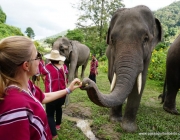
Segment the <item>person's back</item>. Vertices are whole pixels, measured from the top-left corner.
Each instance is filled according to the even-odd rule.
[[[45,92],[51,92],[61,90],[66,88],[66,76],[64,75],[68,74],[68,71],[66,66],[64,63],[60,63],[60,62],[64,62],[65,58],[66,57],[61,56],[57,50],[52,50],[50,55],[45,55],[46,58],[50,60],[50,63],[49,63],[43,68],[42,73],[45,77],[45,82],[44,80],[45,88]],[[56,129],[59,130],[62,119],[62,105],[64,105],[66,96],[65,96],[58,99],[47,104],[46,105],[46,111],[48,119],[49,125],[54,139],[55,137],[56,139],[57,135]],[[54,117],[54,116],[56,115],[56,121]],[[53,58],[56,56],[57,56],[57,58]]]
[[[45,77],[45,92],[56,91],[60,89],[65,89],[66,87],[65,79],[64,74],[64,73],[67,74],[68,72],[66,65],[54,64],[52,63],[53,62],[49,63],[45,66],[43,71],[42,73]]]

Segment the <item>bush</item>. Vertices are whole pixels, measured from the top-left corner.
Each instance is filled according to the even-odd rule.
[[[161,42],[157,44],[155,48],[156,51],[160,51],[159,50],[167,48],[167,46],[162,42]]]
[[[107,59],[106,55],[101,56],[103,57],[98,58],[98,61],[106,61]]]
[[[162,81],[164,81],[166,68],[166,61],[167,51],[169,47],[168,48],[162,49],[162,47],[159,51],[155,50],[153,51],[151,59],[148,70],[148,79]]]
[[[106,58],[106,61],[101,61],[99,64],[98,69],[101,69],[99,70],[105,73],[109,72],[108,71],[108,62]]]
[[[21,35],[19,36],[23,36],[25,35],[21,32],[20,28],[19,28],[5,24],[1,24],[0,22],[0,39],[10,36]]]

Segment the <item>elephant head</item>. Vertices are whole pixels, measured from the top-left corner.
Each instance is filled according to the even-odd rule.
[[[108,60],[108,78],[111,84],[111,89],[112,91],[108,94],[104,94],[99,91],[98,88],[94,82],[87,78],[83,79],[83,84],[81,89],[86,90],[91,101],[100,106],[106,107],[113,108],[115,112],[113,112],[114,118],[118,116],[117,110],[118,106],[122,105],[126,98],[128,98],[124,117],[123,118],[124,123],[122,127],[128,131],[135,131],[137,128],[134,123],[139,105],[141,97],[145,84],[148,67],[153,49],[158,42],[161,41],[162,36],[162,32],[161,25],[158,19],[154,18],[154,17],[150,9],[145,6],[141,5],[133,8],[123,8],[116,11],[112,17],[110,23],[107,36],[107,42],[108,46],[106,52]]]
[[[65,56],[66,57],[66,61],[69,61],[69,57],[71,52],[72,52],[73,48],[71,41],[67,38],[65,37],[61,37],[63,38],[58,38],[54,43],[52,49],[55,49],[59,51],[61,55]]]
[[[84,72],[86,68],[88,62],[90,51],[90,49],[86,45],[74,40],[69,40],[69,39],[65,37],[60,37],[62,38],[58,38],[54,43],[52,49],[54,49],[59,50],[60,54],[66,57],[65,64],[67,67],[69,72],[68,75],[68,82],[70,82],[75,78],[73,77],[78,77],[78,69],[81,65],[82,69],[81,74],[81,78],[84,78]]]

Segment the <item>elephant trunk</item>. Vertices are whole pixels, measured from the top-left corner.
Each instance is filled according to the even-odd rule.
[[[86,81],[89,79],[84,79],[83,82],[84,84],[87,83],[90,85],[86,88],[83,89],[87,90],[87,93],[91,101],[100,106],[109,107],[114,107],[123,104],[123,103],[130,93],[131,93],[135,83],[136,83],[136,78],[141,84],[142,76],[140,73],[142,71],[139,67],[139,65],[135,62],[133,62],[134,60],[131,61],[121,62],[116,65],[117,66],[115,70],[117,77],[115,81],[115,85],[111,93],[107,94],[102,94],[98,89],[95,83],[91,81],[91,82]],[[136,85],[137,92],[139,91],[137,90],[141,91],[141,85]],[[141,75],[139,76],[138,76],[139,74]],[[128,64],[131,63],[133,64]],[[141,78],[138,78],[139,77]],[[139,89],[138,88],[139,86]]]

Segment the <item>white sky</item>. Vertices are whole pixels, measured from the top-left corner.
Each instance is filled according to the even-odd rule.
[[[19,27],[21,30],[23,34],[24,33],[27,27],[31,27],[34,31],[35,35],[35,39],[41,39],[50,36],[54,35],[61,32],[69,29],[71,30],[75,28],[75,24],[77,20],[78,16],[78,10],[74,8],[72,8],[72,3],[75,3],[81,0],[0,0],[0,5],[3,10],[6,14],[7,15],[6,24],[13,26]],[[177,0],[123,0],[123,2],[127,8],[133,7],[137,5],[145,5],[149,7],[153,11],[164,7],[169,5],[175,1],[179,1]]]

